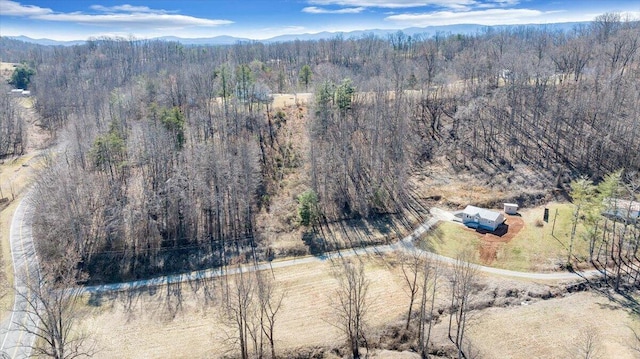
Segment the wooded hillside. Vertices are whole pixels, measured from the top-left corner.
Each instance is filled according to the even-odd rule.
[[[640,167],[640,25],[607,13],[590,24],[563,34],[540,27],[490,28],[476,35],[439,34],[433,37],[408,36],[400,32],[386,39],[373,36],[267,44],[241,43],[231,46],[184,46],[178,43],[146,40],[95,39],[73,47],[50,47],[27,45],[2,37],[2,57],[25,62],[35,70],[30,87],[44,126],[59,134],[66,148],[51,159],[38,181],[36,231],[45,258],[57,258],[72,250],[81,253],[81,264],[95,280],[120,280],[263,257],[270,242],[256,228],[256,214],[267,211],[285,173],[298,172],[308,182],[306,195],[298,198],[306,211],[300,225],[319,225],[331,221],[396,213],[418,201],[407,182],[416,168],[427,168],[434,159],[444,159],[457,172],[513,171],[516,166],[528,166],[547,186],[565,185],[581,174],[597,180],[605,174],[621,168],[636,172]],[[272,108],[272,93],[314,92],[310,107]],[[300,115],[307,125],[306,133],[286,136],[287,120]],[[301,135],[309,140],[308,150],[297,153],[293,142]]]

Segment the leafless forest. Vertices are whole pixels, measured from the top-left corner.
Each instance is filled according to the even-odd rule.
[[[607,14],[565,33],[538,27],[491,28],[474,35],[441,34],[431,37],[409,36],[399,32],[385,39],[373,36],[279,43],[240,43],[230,46],[184,46],[179,43],[128,39],[96,39],[71,47],[36,46],[5,38],[0,39],[3,61],[23,62],[36,71],[29,86],[44,126],[59,136],[66,149],[52,156],[38,178],[35,229],[43,257],[54,261],[70,251],[80,253],[81,267],[96,281],[116,281],[265,257],[270,240],[257,231],[256,214],[268,210],[285,172],[300,171],[308,178],[309,191],[300,197],[302,225],[315,226],[330,221],[396,213],[417,202],[407,181],[415,170],[427,167],[435,159],[444,159],[454,171],[484,172],[488,168],[507,173],[522,165],[533,170],[547,187],[562,187],[581,175],[597,181],[617,170],[637,171],[640,167],[640,24]],[[22,129],[13,114],[11,99],[2,94],[0,101],[0,156],[21,152]],[[310,145],[305,153],[297,153],[282,129],[291,115],[304,116]],[[272,108],[272,93],[315,93],[307,111],[285,112]]]

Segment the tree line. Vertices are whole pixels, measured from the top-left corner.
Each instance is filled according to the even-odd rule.
[[[596,184],[590,179],[584,177],[571,182],[571,195],[575,205],[568,262],[572,264],[575,259],[571,250],[573,241],[582,240],[588,242],[588,258],[576,258],[590,261],[594,266],[602,271],[605,283],[617,291],[623,292],[637,288],[640,284],[640,267],[637,261],[640,242],[640,182],[638,178],[638,172],[620,170],[606,175],[603,180]],[[582,225],[585,229],[581,231],[575,230],[578,225]]]

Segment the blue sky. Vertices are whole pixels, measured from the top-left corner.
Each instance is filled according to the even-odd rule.
[[[90,37],[117,36],[144,38],[163,36],[175,36],[191,38],[225,35],[255,39],[264,39],[280,35],[377,29],[399,29],[415,27],[462,24],[498,25],[587,21],[604,12],[620,12],[636,20],[640,19],[640,2],[636,0],[385,0],[176,0],[171,1],[155,0],[0,0],[0,36],[25,36],[58,40],[84,40]]]

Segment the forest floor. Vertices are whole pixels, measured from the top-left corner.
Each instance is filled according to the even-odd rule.
[[[315,231],[299,225],[297,214],[297,196],[310,189],[310,181],[308,175],[311,171],[306,157],[309,152],[309,139],[307,129],[307,120],[313,93],[298,93],[296,94],[274,94],[272,107],[274,112],[282,112],[284,120],[278,122],[276,140],[278,146],[291,149],[287,156],[299,159],[294,166],[284,168],[270,186],[270,204],[257,215],[257,224],[262,237],[267,239],[268,245],[276,256],[282,258],[311,254],[318,254],[324,251],[394,242],[402,237],[425,219],[408,212],[382,216],[375,218],[364,218],[328,223]]]

